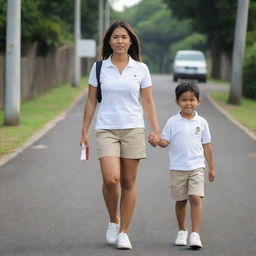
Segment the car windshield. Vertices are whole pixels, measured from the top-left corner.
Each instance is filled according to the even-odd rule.
[[[202,55],[196,54],[179,54],[178,56],[177,54],[176,60],[192,61],[204,61],[204,57]]]

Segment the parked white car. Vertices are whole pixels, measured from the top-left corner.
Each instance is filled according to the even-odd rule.
[[[200,51],[190,50],[179,50],[181,51],[177,51],[174,61],[173,66],[173,81],[177,81],[179,79],[195,79],[199,81],[200,82],[206,82],[207,80],[207,64],[205,58],[204,53]]]

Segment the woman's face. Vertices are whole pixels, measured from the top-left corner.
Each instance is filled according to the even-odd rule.
[[[126,29],[122,27],[117,27],[113,32],[110,38],[109,43],[113,51],[113,54],[127,54],[130,46],[132,44],[131,39]]]

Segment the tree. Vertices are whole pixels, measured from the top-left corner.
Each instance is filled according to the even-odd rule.
[[[22,0],[21,9],[22,25],[21,30],[22,40],[22,44],[37,42],[40,44],[42,49],[46,50],[50,47],[54,47],[69,43],[69,44],[73,41],[74,7],[74,0],[61,0],[63,1],[55,0],[48,1],[42,0]],[[88,38],[97,38],[98,6],[97,1],[91,0],[81,0],[82,10],[81,9],[82,23],[82,33]],[[6,28],[6,0],[0,0],[0,52],[5,52]]]
[[[244,52],[246,37],[247,26],[248,18],[249,0],[238,0],[238,4],[237,11],[235,31],[234,45],[232,59],[231,85],[229,97],[229,102],[232,104],[240,105],[240,103],[242,95],[242,76],[243,66]]]
[[[231,65],[232,49],[233,48],[234,28],[236,13],[237,0],[190,0],[179,1],[163,0],[169,7],[174,15],[181,19],[190,19],[193,27],[198,32],[206,35],[208,40],[208,44],[211,50],[213,65],[212,76],[218,78],[229,78],[229,69],[226,74],[222,74],[223,66],[221,60],[226,59],[227,61],[226,65]]]
[[[142,46],[142,52],[144,61],[149,65],[152,72],[170,72],[170,60],[174,53],[171,46],[180,41],[184,40],[193,33],[191,26],[189,21],[179,21],[173,17],[171,12],[169,12],[162,0],[143,0],[133,7],[127,8],[122,13],[115,14],[117,18],[127,21],[135,28],[141,40]]]
[[[255,73],[256,67],[256,1],[254,0],[250,0],[249,11],[248,22],[247,37],[245,53],[244,65],[243,74],[243,96],[248,98],[255,99],[256,99],[256,71]]]

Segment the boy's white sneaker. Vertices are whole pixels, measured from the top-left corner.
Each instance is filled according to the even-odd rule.
[[[178,234],[176,239],[174,243],[176,244],[174,245],[181,246],[185,246],[187,245],[187,241],[188,231],[182,230],[180,230],[179,232],[178,230]]]
[[[132,248],[129,238],[127,234],[122,232],[122,233],[119,234],[118,239],[117,248],[120,249],[128,250],[132,249]]]
[[[193,248],[198,249],[202,248],[202,245],[199,234],[196,232],[192,232],[190,235],[190,240],[189,247]]]
[[[108,224],[108,228],[106,234],[106,239],[108,244],[111,245],[116,245],[118,238],[118,237],[120,226],[119,224],[109,222],[111,223]]]

